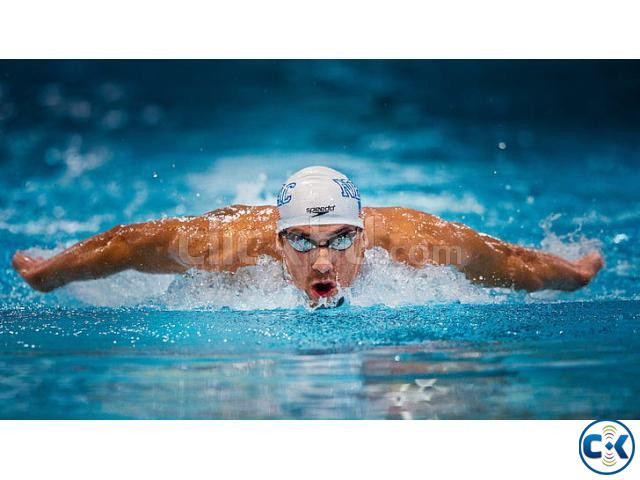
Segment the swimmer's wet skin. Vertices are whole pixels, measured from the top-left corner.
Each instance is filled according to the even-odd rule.
[[[30,286],[42,292],[48,292],[74,281],[102,278],[127,269],[151,273],[182,273],[193,268],[211,271],[235,272],[239,267],[255,265],[259,256],[269,256],[282,261],[286,277],[307,295],[312,305],[341,304],[340,288],[350,286],[359,273],[366,249],[377,247],[385,248],[394,260],[419,268],[427,264],[454,266],[473,282],[490,287],[505,287],[530,291],[545,289],[574,290],[588,284],[604,264],[601,254],[593,252],[574,262],[548,253],[511,244],[478,232],[460,223],[446,221],[424,212],[402,207],[362,208],[358,189],[344,174],[325,167],[309,167],[295,173],[284,183],[279,195],[277,207],[233,205],[199,216],[175,218],[118,226],[76,244],[52,258],[42,260],[18,251],[13,257],[13,266]]]

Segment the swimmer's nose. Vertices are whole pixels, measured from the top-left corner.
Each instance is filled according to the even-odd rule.
[[[319,248],[317,256],[312,266],[314,270],[322,274],[330,273],[333,269],[333,265],[330,259],[329,254],[326,248]]]

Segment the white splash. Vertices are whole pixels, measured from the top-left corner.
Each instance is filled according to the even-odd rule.
[[[173,280],[175,276],[171,274],[163,275],[151,275],[132,270],[128,270],[102,279],[74,282],[46,296],[54,298],[59,304],[64,305],[76,300],[89,305],[104,307],[117,307],[143,305],[153,301],[165,292]],[[74,242],[70,241],[65,245],[54,249],[30,248],[25,252],[35,257],[47,259],[63,251],[65,247],[71,246]]]
[[[282,308],[292,308],[305,305],[304,299],[301,293],[285,280],[281,263],[269,257],[261,257],[255,266],[240,268],[236,273],[220,272],[208,272],[193,270],[182,276],[177,277],[164,294],[159,298],[159,303],[170,309],[182,310],[201,309],[219,309],[225,307],[235,310],[264,310]]]
[[[558,235],[552,231],[553,222],[559,218],[562,214],[551,214],[539,223],[545,234],[545,236],[541,242],[542,249],[567,259],[574,260],[578,259],[591,251],[600,250],[602,243],[600,240],[587,238],[582,232],[582,225],[580,222],[575,230],[563,235]]]
[[[112,307],[135,306],[154,303],[169,287],[174,280],[175,275],[155,274],[147,274],[131,270],[128,270],[106,278],[72,283],[68,285],[60,292],[61,296],[65,294],[86,304],[103,307]]]
[[[613,243],[615,244],[619,244],[625,242],[629,240],[629,236],[623,233],[619,233],[621,234],[616,234],[613,239]]]
[[[360,306],[383,305],[390,306],[415,305],[434,303],[494,303],[502,301],[507,297],[494,291],[473,284],[460,272],[451,267],[426,265],[423,269],[416,269],[407,265],[393,261],[386,250],[378,248],[366,251],[363,269],[351,288],[345,289],[348,301],[353,305]]]
[[[54,294],[62,305],[76,299],[88,305],[113,307],[124,306],[151,306],[173,310],[217,309],[226,308],[242,311],[280,309],[286,309],[309,306],[304,294],[285,279],[281,262],[269,257],[261,257],[255,266],[241,268],[235,273],[192,270],[183,275],[157,275],[126,271],[103,279],[71,283]],[[360,275],[352,287],[342,289],[347,302],[355,306],[385,305],[390,307],[436,303],[494,303],[503,301],[508,297],[497,290],[490,290],[472,284],[460,273],[449,267],[428,266],[418,270],[406,265],[393,262],[385,250],[377,248],[366,252],[365,263]],[[32,249],[31,253],[49,256],[54,252]]]

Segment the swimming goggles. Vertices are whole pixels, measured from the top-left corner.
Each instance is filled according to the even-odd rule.
[[[316,242],[303,235],[291,232],[282,232],[281,235],[285,237],[293,249],[301,253],[306,253],[318,248],[328,248],[339,251],[343,251],[352,246],[358,230],[350,230],[339,234],[330,239],[322,244]]]

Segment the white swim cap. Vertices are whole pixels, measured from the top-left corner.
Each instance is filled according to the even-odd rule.
[[[277,226],[278,232],[294,226],[340,224],[345,224],[363,228],[363,223],[360,217],[361,207],[360,195],[355,185],[343,174],[333,169],[321,166],[312,166],[300,170],[289,177],[280,190],[277,201],[280,217]]]

